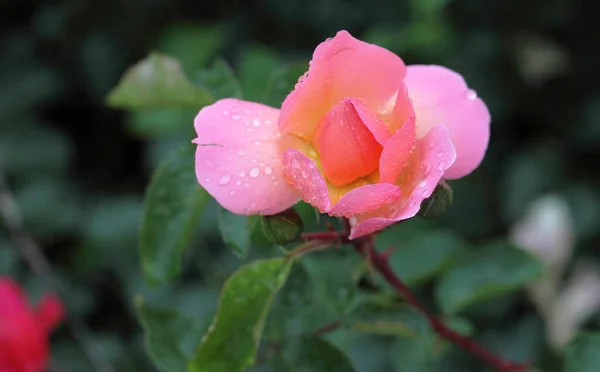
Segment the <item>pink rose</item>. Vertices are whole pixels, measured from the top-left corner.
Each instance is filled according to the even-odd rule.
[[[400,58],[386,49],[357,40],[345,31],[340,31],[335,37],[322,43],[316,48],[309,69],[283,103],[280,110],[260,104],[233,99],[224,99],[202,109],[194,120],[197,134],[196,172],[199,183],[225,208],[237,214],[275,214],[292,206],[301,198],[315,207],[322,213],[349,218],[352,226],[351,239],[375,232],[398,221],[412,217],[418,212],[421,202],[431,194],[440,180],[461,178],[474,170],[481,162],[488,144],[490,116],[485,104],[457,73],[443,67],[430,65],[406,66]]]

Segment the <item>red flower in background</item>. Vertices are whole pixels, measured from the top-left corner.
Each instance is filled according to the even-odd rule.
[[[43,372],[47,364],[49,351],[48,342],[48,336],[51,330],[55,328],[64,316],[63,306],[57,297],[53,295],[44,296],[37,308],[31,307],[25,294],[16,282],[6,277],[0,277],[0,372]]]

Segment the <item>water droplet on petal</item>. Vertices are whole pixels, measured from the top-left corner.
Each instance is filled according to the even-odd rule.
[[[228,116],[230,114],[229,110],[224,110],[223,113],[224,116]]]
[[[350,226],[353,227],[357,225],[357,221],[358,222],[356,217],[355,216],[351,216],[353,217],[350,217],[349,222]]]
[[[471,101],[476,99],[477,97],[477,92],[471,89],[469,89],[466,94],[466,98]]]
[[[232,119],[234,120],[238,120],[240,117],[240,116],[236,114],[237,115],[232,115]]]
[[[424,180],[419,183],[419,187],[424,188],[427,186],[427,182],[428,181]]]
[[[247,132],[249,133],[253,130],[251,128],[247,128]]]
[[[206,178],[205,181],[206,183],[210,183],[211,182],[209,178]]]
[[[444,153],[445,152],[439,151],[441,152],[437,152],[437,154],[436,154],[438,158],[439,158],[443,157]]]
[[[271,121],[269,120],[265,120],[265,124],[268,125],[272,124],[271,123]]]
[[[440,162],[438,169],[441,170],[445,170],[446,164],[446,162]]]
[[[235,184],[236,186],[240,186],[241,185],[241,181],[236,181]]]
[[[276,138],[280,138],[281,136],[281,135],[278,131],[275,135]]]
[[[227,184],[231,180],[231,176],[229,175],[224,175],[218,180],[218,184],[222,186]]]
[[[260,142],[259,141],[255,141],[254,144],[255,145],[260,145]]]
[[[230,195],[234,195],[235,193],[234,189],[233,191],[232,189],[230,192]]]
[[[245,172],[243,171],[242,170],[239,174],[239,176],[243,178],[245,176]]]
[[[253,167],[249,172],[249,176],[253,178],[254,178],[258,177],[260,173],[260,169],[257,167]]]
[[[272,173],[272,168],[271,168],[267,166],[268,167],[265,167],[264,172],[266,175],[267,173],[267,175]]]
[[[215,167],[215,166],[210,160],[206,160],[205,162],[209,169],[214,169]]]
[[[252,123],[254,127],[258,127],[260,126],[260,122],[259,120],[255,118],[256,119],[253,119]]]
[[[245,114],[249,114],[252,112],[248,109],[245,109],[244,112]]]
[[[246,153],[244,150],[239,150],[238,153],[239,156],[243,156],[247,154]]]

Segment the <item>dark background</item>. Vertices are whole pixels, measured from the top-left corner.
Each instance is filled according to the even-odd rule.
[[[154,167],[179,141],[194,138],[191,130],[193,111],[168,112],[156,119],[165,125],[158,131],[146,130],[153,114],[119,112],[105,107],[104,96],[116,85],[125,69],[156,49],[188,61],[207,63],[215,56],[223,56],[238,71],[248,99],[257,99],[265,71],[273,60],[308,60],[315,45],[345,28],[358,38],[384,46],[401,56],[407,64],[422,63],[442,64],[460,72],[488,105],[492,115],[492,139],[483,166],[466,179],[452,183],[456,202],[441,224],[455,230],[472,243],[504,235],[535,198],[550,191],[564,196],[572,208],[577,240],[575,255],[596,261],[600,242],[600,89],[599,6],[592,1],[544,0],[267,0],[259,1],[73,0],[56,1],[0,0],[0,166],[17,200],[30,233],[42,247],[65,294],[69,313],[83,321],[116,371],[149,371],[153,368],[144,352],[132,299],[144,289],[137,258],[137,232],[144,190]],[[204,217],[189,273],[163,295],[197,315],[198,306],[212,307],[223,278],[229,272],[233,258],[222,250],[210,206]],[[35,298],[51,287],[24,264],[4,229],[0,231],[0,272],[16,277]],[[57,371],[91,371],[81,345],[64,326],[53,336],[53,364]],[[509,318],[510,325],[535,313],[525,300],[517,303]],[[501,327],[504,317],[482,320],[482,327]]]

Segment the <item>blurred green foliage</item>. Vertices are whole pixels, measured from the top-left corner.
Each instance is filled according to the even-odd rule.
[[[575,257],[597,262],[600,237],[600,89],[596,69],[600,62],[594,35],[600,35],[596,4],[563,0],[405,0],[169,1],[165,0],[49,1],[24,0],[0,2],[0,18],[4,26],[0,46],[0,170],[7,177],[31,235],[40,243],[61,285],[69,313],[84,320],[101,346],[104,358],[118,371],[180,370],[197,351],[195,346],[213,319],[224,282],[244,261],[273,257],[280,253],[253,228],[226,245],[219,230],[218,206],[209,199],[197,210],[161,209],[155,214],[166,219],[154,226],[142,221],[144,193],[157,166],[195,135],[191,124],[197,111],[188,104],[231,95],[278,106],[306,67],[314,46],[341,29],[398,53],[407,63],[440,63],[461,73],[489,106],[493,118],[491,143],[483,165],[468,178],[450,183],[454,192],[452,208],[440,221],[412,220],[377,236],[377,249],[398,248],[391,257],[393,267],[431,308],[461,314],[454,322],[472,331],[475,338],[502,356],[534,362],[540,371],[591,372],[597,366],[599,322],[588,322],[587,332],[576,338],[561,356],[551,353],[543,334],[544,324],[521,289],[539,273],[538,264],[520,251],[489,249],[489,242],[505,239],[506,232],[534,198],[550,191],[566,195],[574,214],[577,243]],[[331,362],[342,372],[348,356],[355,371],[483,371],[478,361],[434,337],[420,316],[400,309],[394,295],[347,246],[337,251],[310,254],[293,266],[286,285],[273,300],[262,341],[295,336],[280,356],[270,354],[267,341],[259,344],[259,355],[271,356],[256,371],[327,371]],[[138,86],[148,94],[120,92],[138,107],[126,112],[107,108],[104,99],[126,70],[152,54],[147,66],[162,73]],[[0,273],[15,277],[34,297],[51,288],[24,264],[4,227],[0,225]],[[62,372],[94,371],[78,342],[65,326],[52,338],[52,365]],[[151,186],[146,196],[182,206],[191,198],[203,203],[190,185],[194,174],[180,172],[172,162],[164,185]],[[149,289],[147,266],[139,263],[138,240],[156,243],[154,254],[165,267],[155,269],[156,282],[181,274],[175,282]],[[149,107],[143,100],[179,99],[172,91],[162,92],[163,79],[175,79],[186,90],[181,107]],[[324,230],[326,219],[300,203],[297,207],[307,231]],[[316,341],[301,334],[335,321],[343,321],[343,328]],[[183,242],[167,221],[189,221],[189,237]],[[169,69],[173,62],[162,55],[180,62],[181,69]]]

